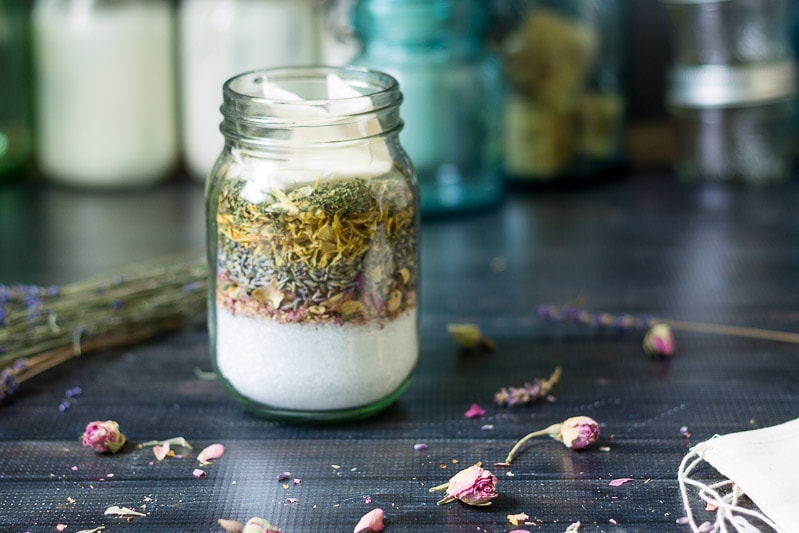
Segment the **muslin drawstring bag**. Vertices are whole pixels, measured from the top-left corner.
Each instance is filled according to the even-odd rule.
[[[799,418],[776,426],[714,437],[693,447],[682,461],[678,473],[678,480],[688,523],[694,532],[705,531],[724,532],[728,531],[749,532],[763,531],[765,526],[782,533],[799,532],[799,497],[796,489],[799,478]],[[694,511],[691,507],[691,495],[697,490],[699,497],[709,505],[716,507],[714,523],[697,525]],[[707,484],[692,477],[703,463],[711,465],[724,479],[716,483]],[[757,507],[743,506],[744,498],[750,499]]]

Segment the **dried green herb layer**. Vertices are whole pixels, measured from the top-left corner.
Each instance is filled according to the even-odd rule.
[[[262,202],[253,203],[242,197],[243,181],[232,181],[224,185],[220,193],[216,220],[218,229],[217,277],[217,302],[222,308],[236,315],[266,318],[285,323],[364,323],[368,321],[390,319],[415,306],[417,274],[415,208],[412,192],[403,180],[394,178],[344,179],[329,183],[300,186],[286,191],[273,188]]]

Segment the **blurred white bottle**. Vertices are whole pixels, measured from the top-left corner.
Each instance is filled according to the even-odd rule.
[[[222,100],[222,84],[230,77],[251,70],[279,66],[316,64],[320,61],[319,25],[321,3],[317,0],[182,0],[179,14],[179,48],[181,83],[182,125],[184,159],[191,175],[198,180],[205,180],[222,149],[224,142],[218,127],[223,117],[219,110]]]
[[[33,26],[38,148],[39,163],[45,176],[52,181],[68,185],[92,188],[124,188],[150,185],[168,176],[173,169],[178,154],[174,56],[174,11],[170,0],[36,0],[33,12]]]

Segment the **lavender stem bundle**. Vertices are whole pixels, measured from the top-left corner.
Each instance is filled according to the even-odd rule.
[[[103,276],[68,285],[44,287],[36,285],[0,285],[0,403],[12,396],[21,383],[72,358],[91,351],[128,345],[183,326],[202,323],[205,319],[207,288],[207,265],[203,256],[181,256],[133,265],[111,276]]]

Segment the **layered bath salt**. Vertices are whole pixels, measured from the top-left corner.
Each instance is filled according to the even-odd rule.
[[[295,409],[316,411],[346,409],[379,401],[398,389],[414,370],[418,356],[416,312],[412,310],[384,325],[282,324],[256,318],[239,317],[220,310],[217,317],[217,334],[222,341],[217,346],[217,367],[221,376],[241,394],[259,403],[280,409]]]
[[[417,271],[414,203],[412,193],[401,173],[381,177],[340,179],[279,189],[253,189],[251,181],[229,180],[220,192],[217,215],[216,316],[216,367],[224,383],[240,396],[271,409],[306,411],[352,410],[388,398],[403,385],[414,370],[418,356],[416,296]]]

